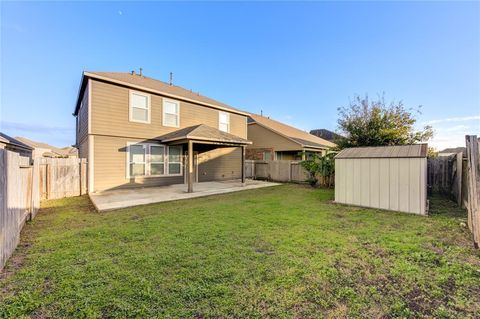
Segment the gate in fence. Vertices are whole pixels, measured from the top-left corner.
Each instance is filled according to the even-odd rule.
[[[86,159],[70,158],[38,158],[39,164],[39,170],[40,174],[39,179],[39,186],[41,199],[55,199],[59,198],[83,195],[87,193],[87,170]]]

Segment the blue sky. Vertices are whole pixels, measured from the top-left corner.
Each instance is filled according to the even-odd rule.
[[[320,128],[336,129],[337,107],[347,105],[356,94],[375,96],[384,92],[387,100],[402,100],[407,107],[423,106],[419,124],[431,123],[437,132],[431,144],[439,148],[464,144],[464,134],[480,134],[480,2],[406,2],[402,3],[382,2],[321,2],[205,3],[53,2],[1,2],[1,81],[0,130],[14,136],[21,135],[62,147],[74,143],[74,118],[72,114],[82,71],[128,71],[142,67],[145,75],[167,81],[170,70],[174,75],[174,83],[247,111],[265,114],[305,130]]]

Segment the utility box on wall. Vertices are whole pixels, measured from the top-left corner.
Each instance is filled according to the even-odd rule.
[[[339,203],[419,214],[427,216],[427,144],[377,147],[362,147],[343,149],[335,158],[335,201]]]

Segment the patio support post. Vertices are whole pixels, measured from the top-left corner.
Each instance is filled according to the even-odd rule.
[[[241,178],[242,186],[245,186],[245,174],[246,176],[245,167],[245,160],[246,146],[241,146],[242,155],[241,156]]]
[[[188,142],[188,173],[187,178],[188,188],[187,192],[192,194],[193,190],[193,143],[190,139]]]

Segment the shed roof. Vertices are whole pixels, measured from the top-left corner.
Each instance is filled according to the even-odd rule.
[[[165,134],[165,135],[158,137],[162,142],[171,142],[181,140],[198,140],[214,142],[225,143],[240,144],[242,145],[251,144],[251,142],[247,140],[232,134],[218,130],[218,129],[208,126],[204,124],[197,125],[183,128],[173,132]]]
[[[382,146],[372,147],[364,147],[348,148],[343,150],[336,155],[335,159],[356,158],[422,158],[427,157],[427,152],[428,144],[414,144],[412,145]]]

